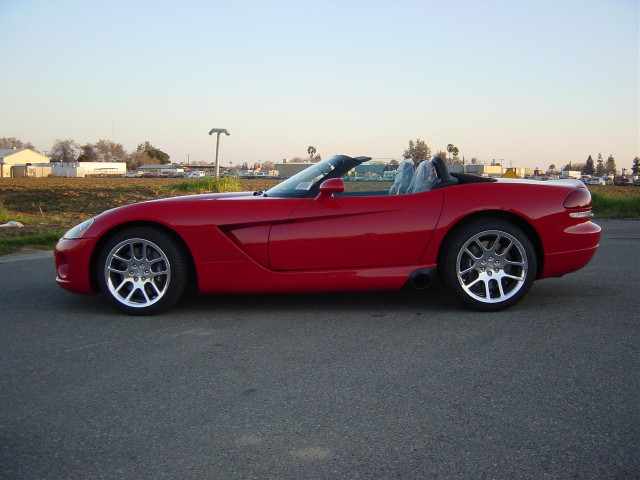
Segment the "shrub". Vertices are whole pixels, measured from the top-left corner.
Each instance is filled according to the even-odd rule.
[[[242,187],[236,178],[232,177],[221,177],[217,178],[211,177],[206,177],[204,178],[188,181],[165,187],[168,190],[175,190],[187,193],[197,193],[214,192],[212,193],[241,191]]]
[[[608,196],[598,192],[591,192],[592,196],[592,210],[597,218],[625,218],[640,219],[640,195],[624,197],[616,197]],[[625,187],[629,189],[634,187]]]

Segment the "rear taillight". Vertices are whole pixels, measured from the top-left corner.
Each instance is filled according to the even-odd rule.
[[[589,208],[591,204],[591,195],[588,189],[584,187],[580,187],[572,191],[566,198],[564,201],[563,207],[568,209]]]
[[[566,198],[563,205],[567,209],[578,209],[581,211],[573,211],[569,213],[569,216],[573,218],[589,218],[591,215],[591,195],[589,191],[586,187],[581,187],[572,191]]]

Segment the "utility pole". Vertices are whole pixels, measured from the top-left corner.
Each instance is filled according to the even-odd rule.
[[[213,133],[217,133],[216,149],[215,162],[215,177],[218,178],[219,176],[219,153],[220,139],[220,135],[223,133],[229,136],[230,134],[227,129],[218,128],[214,128],[210,130],[209,135],[212,135]]]

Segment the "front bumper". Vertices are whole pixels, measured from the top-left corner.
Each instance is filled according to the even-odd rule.
[[[54,251],[56,271],[56,281],[59,286],[66,290],[76,293],[91,295],[95,295],[97,291],[92,284],[91,279],[91,259],[96,241],[94,238],[66,239],[63,238],[58,241]]]

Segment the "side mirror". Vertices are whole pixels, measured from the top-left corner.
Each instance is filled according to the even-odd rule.
[[[323,198],[331,197],[334,194],[344,193],[344,184],[342,179],[338,178],[333,178],[325,181],[320,185],[320,192],[316,199],[317,200]]]

